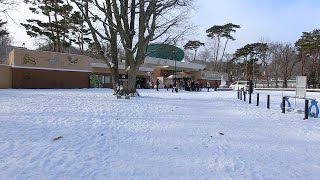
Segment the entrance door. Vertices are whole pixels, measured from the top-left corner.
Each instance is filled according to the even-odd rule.
[[[90,88],[102,88],[103,86],[103,76],[97,75],[90,75],[89,78],[90,84]]]

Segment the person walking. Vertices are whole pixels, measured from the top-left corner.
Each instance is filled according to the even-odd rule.
[[[172,92],[176,91],[175,90],[176,85],[176,81],[173,81],[172,88]]]
[[[160,83],[158,78],[156,82],[156,87],[157,91],[159,91],[159,87]]]
[[[209,93],[210,85],[211,87],[209,80],[208,82],[207,80],[206,85],[208,91]]]
[[[177,85],[178,85],[177,81],[174,81],[173,84],[172,92],[176,91],[175,92],[177,93],[178,92],[178,88]]]

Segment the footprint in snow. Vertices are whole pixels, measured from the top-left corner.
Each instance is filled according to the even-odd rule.
[[[53,141],[56,141],[62,138],[64,136],[59,136],[55,138],[54,137]]]

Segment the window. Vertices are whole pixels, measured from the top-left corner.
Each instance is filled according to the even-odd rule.
[[[102,79],[103,83],[102,81],[103,84],[111,83],[111,76],[103,76],[103,81]]]

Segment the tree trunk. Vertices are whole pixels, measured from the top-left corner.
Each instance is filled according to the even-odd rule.
[[[283,88],[287,88],[287,78],[288,80],[287,76],[284,76],[283,79]]]
[[[302,57],[301,61],[302,59],[301,71],[301,75],[304,76],[305,75],[304,71],[305,61],[304,53],[302,51],[301,54],[301,59]]]
[[[56,50],[57,52],[61,52],[61,48],[60,35],[59,30],[57,30],[56,33],[57,48]],[[55,24],[56,25],[58,26],[58,16],[57,18],[58,14],[57,12],[54,12]],[[57,9],[59,7],[57,3],[57,1],[53,4],[55,5],[55,9]]]
[[[268,66],[266,62],[265,63],[265,74],[264,74],[266,78],[267,84],[267,88],[271,87],[270,86],[268,72]]]
[[[128,86],[126,90],[127,95],[128,94],[132,93],[133,95],[136,91],[136,83],[137,71],[135,67],[131,67],[130,65],[130,70],[128,72]]]
[[[112,77],[112,81],[114,93],[116,93],[117,89],[117,84],[119,84],[119,74],[117,69],[113,68],[111,68],[111,73],[112,71],[111,75]]]
[[[229,38],[228,38],[225,43],[224,47],[221,58],[220,63],[222,64],[223,59],[227,45],[227,44],[229,40]]]
[[[248,78],[248,70],[247,57],[245,59],[245,79],[247,82]]]
[[[216,61],[215,59],[216,63],[218,63],[218,59],[220,44],[220,36],[218,36],[218,41],[216,53]],[[218,64],[218,71],[220,71],[220,66],[222,66]]]

